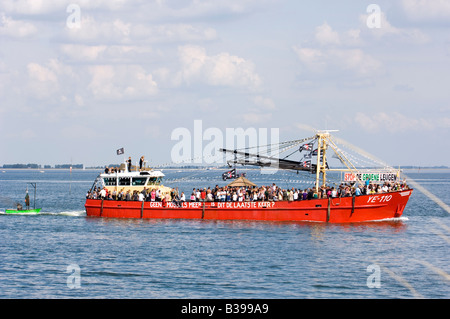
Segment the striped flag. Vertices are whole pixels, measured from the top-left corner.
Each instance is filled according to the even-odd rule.
[[[302,152],[303,150],[310,151],[312,150],[313,144],[314,143],[308,143],[306,144],[305,144],[301,146],[300,145],[299,151]]]

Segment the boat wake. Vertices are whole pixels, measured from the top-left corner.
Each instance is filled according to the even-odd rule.
[[[41,212],[41,215],[46,215],[61,216],[78,217],[82,216],[86,216],[86,212],[83,210],[81,211],[71,211],[53,212]]]
[[[408,221],[409,219],[408,217],[402,216],[400,217],[389,218],[378,220],[373,221],[376,222],[384,222],[388,221],[401,222]]]

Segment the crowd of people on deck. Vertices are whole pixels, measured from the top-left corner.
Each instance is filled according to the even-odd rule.
[[[134,191],[122,189],[118,191],[114,190],[110,191],[106,188],[95,188],[87,193],[86,198],[93,199],[128,201],[146,201],[159,202],[163,201],[183,202],[232,202],[255,201],[295,201],[328,198],[348,197],[392,192],[405,190],[410,188],[405,181],[401,182],[386,182],[382,184],[371,183],[368,179],[363,185],[343,183],[336,187],[330,186],[321,186],[318,193],[315,188],[298,189],[296,188],[285,189],[281,188],[275,184],[264,186],[243,186],[239,187],[233,186],[224,186],[220,187],[217,185],[213,188],[194,188],[189,196],[179,192],[178,188],[173,189],[168,193],[164,193],[158,188],[145,188],[141,191],[134,190]]]

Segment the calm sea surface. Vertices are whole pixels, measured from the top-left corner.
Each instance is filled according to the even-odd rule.
[[[223,221],[159,220],[130,220],[91,218],[86,216],[84,208],[85,195],[99,171],[46,170],[43,174],[37,170],[0,170],[0,298],[257,298],[280,299],[303,298],[450,298],[450,214],[416,189],[413,194],[401,220],[345,225],[311,223]],[[167,177],[164,185],[181,188],[188,196],[194,187],[205,187],[225,184],[220,178],[222,171],[189,171],[163,170]],[[407,171],[408,176],[450,205],[450,171],[424,171]],[[261,175],[250,170],[247,176],[259,185],[275,182],[282,187],[310,187],[306,182],[309,176],[285,173],[277,175]],[[42,214],[31,216],[4,214],[5,209],[14,208],[14,203],[19,201],[23,204],[27,185],[32,203],[34,192],[31,182],[37,182],[37,206],[43,208]]]

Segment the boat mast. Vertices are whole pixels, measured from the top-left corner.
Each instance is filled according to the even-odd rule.
[[[36,209],[36,192],[37,184],[35,183],[28,183],[31,184],[34,188],[34,199],[33,206],[34,204],[34,209]]]
[[[326,140],[330,133],[326,132],[317,132],[316,136],[318,140],[317,155],[317,161],[316,178],[315,189],[318,194],[319,191],[319,187],[320,175],[322,172],[322,186],[326,186],[326,155],[327,145]]]

